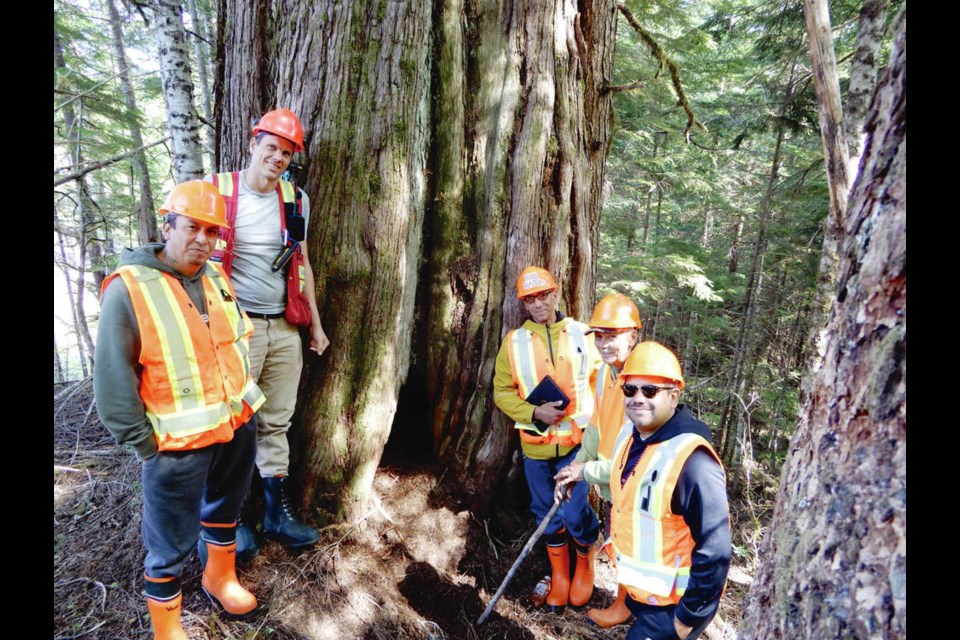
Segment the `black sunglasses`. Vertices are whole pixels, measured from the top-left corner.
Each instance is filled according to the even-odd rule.
[[[625,397],[630,398],[634,397],[639,390],[645,398],[652,399],[662,390],[672,390],[676,388],[672,386],[644,385],[640,386],[628,384],[622,384],[621,388]]]

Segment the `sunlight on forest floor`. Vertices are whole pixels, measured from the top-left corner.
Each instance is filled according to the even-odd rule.
[[[325,527],[316,548],[296,554],[265,540],[259,555],[238,569],[239,578],[269,607],[265,615],[253,623],[221,620],[200,589],[200,565],[193,555],[184,567],[184,626],[191,638],[209,640],[225,638],[304,639],[347,638],[503,639],[624,638],[627,626],[604,631],[589,625],[584,612],[569,609],[560,617],[528,606],[529,593],[540,578],[549,573],[549,564],[539,544],[520,568],[488,620],[478,628],[475,623],[535,527],[524,514],[495,514],[486,521],[477,519],[450,483],[442,484],[442,467],[388,466],[379,468],[374,484],[375,498],[359,522]],[[90,389],[82,389],[56,411],[54,429],[54,546],[55,636],[96,639],[151,638],[150,626],[142,594],[142,564],[144,553],[139,533],[140,515],[139,466],[133,453],[117,448],[93,412],[83,424],[90,399]],[[703,637],[709,640],[733,640],[749,576],[737,566],[721,603],[721,612]],[[603,553],[598,553],[596,588],[590,606],[603,607],[612,602],[616,588],[613,569]]]

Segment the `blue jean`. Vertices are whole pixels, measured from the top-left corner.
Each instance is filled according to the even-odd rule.
[[[152,578],[179,578],[184,562],[196,546],[201,530],[201,522],[212,524],[235,524],[252,475],[256,451],[256,421],[252,418],[235,431],[231,441],[189,451],[162,451],[142,462],[143,512],[141,531],[146,550],[145,573]]]
[[[627,607],[637,617],[627,632],[626,640],[678,640],[674,624],[676,605],[658,606],[641,603],[628,596],[626,600]],[[687,640],[694,640],[699,637],[711,621],[709,619],[699,625],[688,635]]]
[[[565,526],[575,540],[583,545],[593,544],[599,536],[599,522],[588,501],[589,484],[583,481],[572,484],[571,498],[562,502],[561,506],[551,519],[544,532],[547,535],[558,532]],[[539,523],[553,505],[554,475],[573,461],[580,447],[578,446],[562,457],[546,460],[536,460],[524,456],[524,469],[531,495],[531,510]]]

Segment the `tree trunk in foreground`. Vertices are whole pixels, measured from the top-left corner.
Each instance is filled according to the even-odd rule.
[[[904,20],[888,67],[873,98],[861,173],[852,192],[841,250],[836,302],[829,317],[824,365],[811,384],[784,468],[773,518],[759,555],[763,561],[747,599],[740,638],[904,638],[906,633],[906,422],[905,418],[906,322],[906,254],[905,231],[906,191],[906,41]]]
[[[527,264],[542,264],[558,277],[567,314],[585,318],[594,304],[595,247],[599,230],[604,160],[609,146],[612,113],[609,98],[600,91],[611,76],[616,10],[613,2],[506,3],[502,0],[381,3],[367,7],[324,1],[290,4],[274,10],[261,0],[223,0],[218,61],[218,155],[222,169],[243,167],[251,119],[272,107],[290,107],[300,116],[307,136],[302,184],[311,197],[310,253],[316,274],[318,302],[331,345],[319,361],[309,356],[300,399],[302,473],[306,503],[342,520],[360,516],[403,391],[418,400],[419,422],[432,435],[434,454],[453,464],[449,480],[462,482],[483,508],[509,462],[516,438],[493,410],[491,396],[494,359],[503,333],[522,321],[522,309],[513,292],[517,275]]]

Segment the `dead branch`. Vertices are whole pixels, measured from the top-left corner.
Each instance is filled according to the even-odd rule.
[[[142,146],[136,149],[126,152],[105,160],[92,163],[85,168],[55,180],[52,187],[56,187],[70,181],[75,180],[95,170],[106,167],[135,154],[152,147],[166,142],[172,138],[168,136],[159,140]]]
[[[642,88],[646,86],[645,80],[638,80],[631,83],[620,85],[610,85],[606,86],[601,89],[601,94],[631,90],[637,88]]]
[[[92,380],[92,376],[87,376],[87,377],[77,382],[66,389],[56,396],[54,398],[54,403],[55,405],[72,397],[79,389]]]
[[[706,127],[696,119],[682,86],[679,73],[679,69],[675,62],[666,55],[662,48],[649,33],[645,31],[622,1],[617,3],[618,9],[636,31],[640,37],[648,47],[651,53],[658,61],[661,68],[666,66],[670,73],[672,84],[678,98],[678,106],[682,106],[688,117],[688,122],[683,132],[684,141],[690,143],[690,130],[695,126],[707,132]]]

